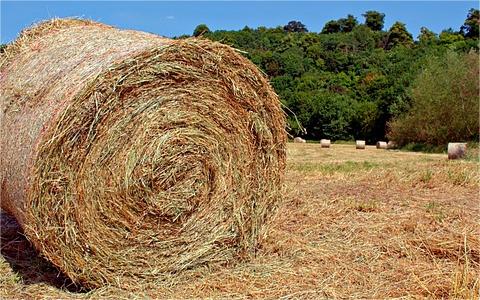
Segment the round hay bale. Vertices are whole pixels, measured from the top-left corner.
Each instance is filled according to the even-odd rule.
[[[467,145],[466,143],[448,143],[448,149],[447,147],[448,153],[448,159],[458,159],[462,158],[466,155]]]
[[[294,139],[294,143],[306,143],[306,140],[302,139],[304,138],[299,137],[295,137]]]
[[[329,139],[322,139],[320,140],[321,148],[330,148],[331,142]]]
[[[383,141],[378,141],[376,144],[376,148],[379,149],[387,149],[387,143]]]
[[[356,140],[356,149],[365,149],[365,141],[363,140]]]
[[[203,39],[170,40],[146,33],[118,29],[91,21],[59,19],[43,23],[24,32],[0,57],[1,128],[0,137],[1,207],[16,217],[29,239],[40,252],[74,281],[90,288],[109,284],[132,290],[143,282],[173,282],[186,271],[208,264],[217,266],[253,256],[265,231],[265,224],[279,200],[284,175],[286,152],[285,118],[278,98],[260,71],[250,62],[230,47]]]
[[[392,141],[389,141],[387,144],[387,149],[396,149],[397,147],[396,143]]]

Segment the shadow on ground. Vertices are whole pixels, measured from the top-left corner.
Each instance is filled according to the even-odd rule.
[[[66,290],[72,292],[85,292],[83,288],[75,284],[66,276],[59,271],[53,264],[41,257],[24,235],[20,226],[12,216],[4,212],[0,211],[0,252],[3,257],[10,265],[13,271],[17,273],[21,278],[24,284],[46,283],[57,288]]]

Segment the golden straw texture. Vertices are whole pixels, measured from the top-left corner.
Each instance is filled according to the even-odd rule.
[[[252,63],[228,46],[201,39],[169,40],[147,33],[119,30],[102,24],[80,20],[52,20],[25,31],[18,40],[7,48],[0,61],[1,123],[1,185],[2,207],[15,216],[36,248],[73,280],[87,287],[96,287],[108,284],[130,289],[140,282],[165,282],[183,272],[201,266],[219,265],[251,257],[259,246],[269,216],[274,210],[281,193],[285,166],[285,119],[277,97],[263,76]]]

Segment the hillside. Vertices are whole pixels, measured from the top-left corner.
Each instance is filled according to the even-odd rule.
[[[289,115],[290,133],[294,135],[303,135],[311,139],[329,138],[335,140],[365,139],[370,143],[385,138],[388,129],[387,124],[393,118],[404,114],[412,103],[411,86],[429,59],[440,60],[450,51],[459,53],[478,52],[478,10],[472,9],[468,13],[464,24],[457,30],[447,29],[437,34],[426,28],[421,28],[421,33],[415,40],[402,22],[396,22],[389,28],[384,28],[384,14],[372,11],[366,12],[363,16],[365,20],[362,24],[352,15],[328,22],[320,33],[308,32],[308,28],[299,21],[293,21],[283,27],[271,28],[260,27],[255,29],[246,27],[242,30],[232,31],[219,30],[212,33],[204,23],[195,28],[194,35],[201,36],[228,44],[240,50],[267,74],[286,107],[286,111]],[[302,125],[307,132],[301,132]]]

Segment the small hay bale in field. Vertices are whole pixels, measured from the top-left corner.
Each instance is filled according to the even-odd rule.
[[[365,141],[363,140],[356,140],[356,149],[365,149]]]
[[[376,148],[379,149],[387,149],[387,143],[383,141],[378,141],[376,144]]]
[[[97,287],[108,284],[130,289],[144,282],[175,282],[176,277],[200,266],[222,264],[254,255],[268,219],[279,199],[284,175],[286,152],[285,119],[278,98],[260,71],[250,62],[230,47],[203,39],[170,40],[142,32],[122,30],[90,21],[61,19],[43,23],[25,31],[0,57],[0,114],[0,164],[2,208],[14,215],[30,240],[40,252],[74,281],[88,287]]]
[[[302,139],[304,138],[299,137],[295,137],[294,139],[294,143],[306,143],[306,140]]]
[[[330,148],[331,142],[329,139],[322,139],[320,140],[321,148]]]
[[[448,143],[448,149],[447,147],[448,153],[448,159],[458,159],[462,158],[466,155],[467,145],[466,143]]]
[[[394,143],[396,142],[390,141],[387,143],[387,149],[396,149],[397,147],[398,146]]]

